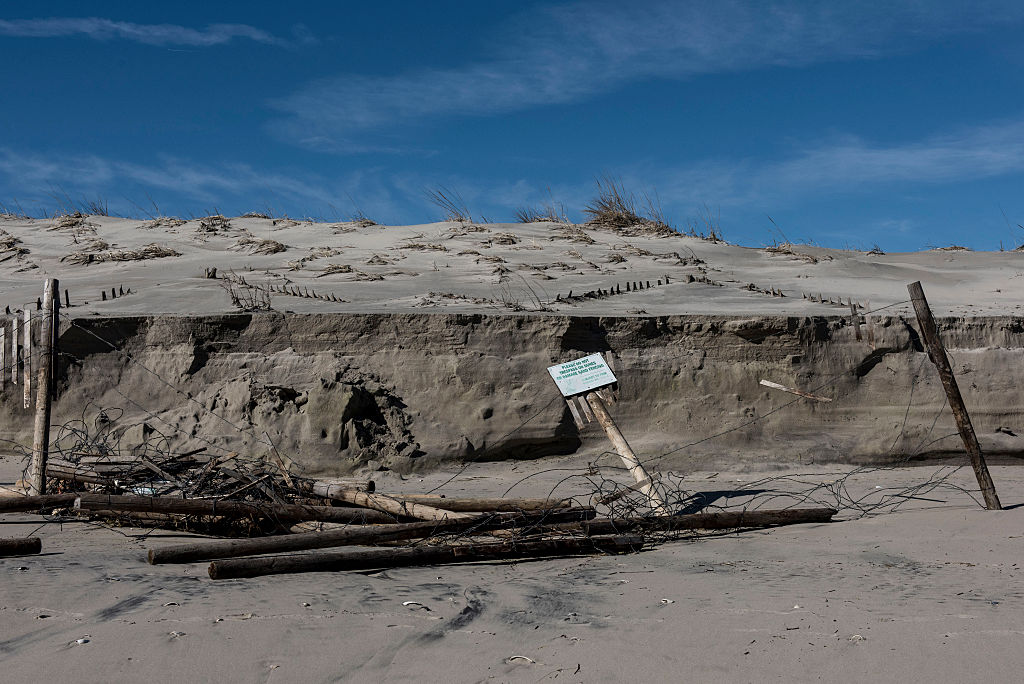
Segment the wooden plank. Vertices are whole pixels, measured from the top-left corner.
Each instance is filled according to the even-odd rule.
[[[523,558],[559,557],[600,553],[619,553],[640,551],[644,540],[637,535],[595,538],[569,538],[472,544],[455,546],[434,546],[324,552],[312,554],[278,556],[263,558],[245,558],[211,562],[208,572],[212,579],[226,579],[301,572],[329,572],[474,562]]]
[[[954,375],[920,282],[908,284],[908,288],[922,335],[927,346],[931,361],[936,366],[961,437],[976,475],[987,509],[992,510],[1001,510],[1002,508],[978,441],[968,412],[960,392]]]
[[[565,399],[566,404],[569,409],[574,421],[574,423],[578,429],[584,429],[585,425],[583,418],[572,397]]]
[[[832,399],[785,386],[774,382],[762,379],[760,380],[760,384],[767,387],[780,390],[806,398],[821,402],[830,403]]]
[[[29,491],[30,495],[44,495],[46,486],[46,465],[49,452],[49,446],[52,388],[53,333],[56,313],[54,300],[59,290],[58,279],[48,278],[44,284],[42,316],[40,322],[40,351],[39,355],[36,400],[36,407],[33,438],[33,455],[30,468]]]

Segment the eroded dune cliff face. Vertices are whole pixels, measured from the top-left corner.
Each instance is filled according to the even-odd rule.
[[[577,430],[545,367],[590,353],[610,351],[620,383],[619,400],[611,411],[636,450],[665,469],[704,468],[754,462],[889,462],[907,456],[919,458],[955,453],[961,446],[938,379],[910,320],[878,317],[857,327],[847,318],[776,316],[741,318],[722,316],[596,317],[448,314],[349,314],[303,315],[269,313],[249,315],[82,318],[62,327],[58,399],[54,407],[54,425],[81,417],[94,422],[100,408],[124,410],[122,449],[156,432],[165,435],[174,449],[207,448],[262,454],[273,445],[310,475],[345,474],[368,466],[406,471],[429,468],[444,460],[534,458],[605,445],[598,427]],[[1010,317],[940,318],[939,325],[985,453],[991,457],[1024,455],[1024,319]],[[21,388],[7,383],[2,395],[2,437],[30,444],[31,412],[21,408]],[[831,403],[811,401],[759,385],[762,378],[831,398]]]

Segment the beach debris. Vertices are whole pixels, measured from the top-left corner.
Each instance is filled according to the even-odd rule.
[[[80,251],[62,257],[60,261],[78,265],[86,265],[111,261],[138,261],[169,257],[177,257],[182,255],[174,249],[153,243],[140,248],[99,251]]]
[[[511,663],[515,661],[520,660],[525,661],[531,664],[536,664],[535,660],[526,656],[518,655],[513,655],[506,658],[506,663]]]
[[[789,393],[820,402],[828,403],[833,402],[831,398],[825,397],[782,385],[768,380],[763,379],[758,383],[763,386],[784,391]]]

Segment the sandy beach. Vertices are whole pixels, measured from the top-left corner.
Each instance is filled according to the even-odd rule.
[[[731,534],[668,543],[636,555],[397,569],[378,572],[322,573],[212,582],[201,564],[148,566],[144,550],[180,539],[176,533],[71,521],[42,524],[37,517],[4,516],[4,537],[40,533],[45,543],[43,555],[0,560],[4,663],[10,682],[69,675],[90,682],[177,678],[216,681],[549,681],[591,682],[709,680],[728,682],[972,681],[986,676],[1011,682],[1024,663],[1018,647],[1024,633],[1019,558],[1021,476],[1015,467],[994,467],[993,476],[1009,511],[987,512],[960,491],[943,487],[863,518],[845,511],[840,522]],[[876,471],[851,478],[850,490],[875,499],[878,486],[890,494],[926,478],[921,468]],[[703,491],[740,490],[763,477],[796,473],[693,472],[691,486]],[[473,466],[456,490],[502,493],[514,475],[506,466]],[[386,483],[387,488],[421,490],[451,474],[441,471],[422,479]],[[529,493],[543,493],[559,472],[523,483]],[[972,487],[970,471],[965,467],[948,480],[951,486]],[[802,471],[801,481],[828,482],[835,474]],[[578,460],[560,460],[551,467],[583,469]]]

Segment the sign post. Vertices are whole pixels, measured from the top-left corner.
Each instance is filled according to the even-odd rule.
[[[578,426],[582,428],[584,424],[580,414],[586,417],[588,422],[596,417],[642,493],[649,498],[652,509],[658,514],[668,514],[667,506],[655,487],[654,482],[618,428],[608,411],[602,394],[612,397],[609,389],[617,380],[601,354],[593,354],[586,357],[547,368],[549,373],[563,395]]]

